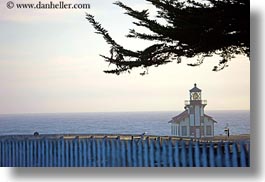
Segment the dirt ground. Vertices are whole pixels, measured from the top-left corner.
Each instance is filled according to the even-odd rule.
[[[220,136],[214,136],[214,140],[250,140],[250,134],[242,134],[238,135],[230,135],[228,139],[228,137],[224,135]]]

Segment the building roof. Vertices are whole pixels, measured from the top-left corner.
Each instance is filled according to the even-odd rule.
[[[188,110],[185,110],[185,111],[174,117],[173,117],[171,121],[168,122],[170,123],[178,123],[182,121],[184,119],[188,117],[189,117]],[[214,120],[211,116],[204,114],[204,117],[206,117],[211,120],[215,122],[216,123],[218,122]]]
[[[198,88],[196,83],[195,82],[194,87],[189,91],[192,92],[201,92],[201,89]]]
[[[174,117],[173,117],[171,121],[168,122],[171,123],[175,121],[180,121],[184,119],[189,116],[188,111],[189,110],[185,110],[185,111]]]
[[[204,117],[206,117],[211,120],[213,120],[216,124],[217,122],[217,121],[213,119],[214,118],[208,115],[204,114]]]

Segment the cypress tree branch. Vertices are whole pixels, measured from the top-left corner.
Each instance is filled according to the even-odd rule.
[[[119,74],[123,72],[129,72],[134,68],[140,67],[146,69],[151,66],[157,66],[169,63],[176,59],[179,64],[182,57],[192,58],[198,57],[197,63],[187,64],[190,66],[197,66],[205,62],[205,58],[214,55],[219,55],[221,58],[218,65],[213,68],[213,71],[219,71],[228,66],[228,62],[233,59],[236,55],[244,55],[249,57],[250,51],[250,4],[249,0],[208,0],[203,3],[192,0],[183,1],[177,0],[145,0],[157,8],[157,15],[154,20],[150,18],[148,10],[137,11],[119,1],[114,4],[124,9],[126,14],[137,20],[133,23],[137,26],[146,28],[151,32],[150,34],[138,32],[134,29],[130,29],[127,37],[151,41],[154,41],[154,44],[142,50],[133,51],[125,48],[112,39],[107,30],[104,29],[99,22],[95,21],[94,16],[87,14],[86,18],[91,24],[99,35],[100,33],[110,46],[110,56],[100,55],[110,64],[114,64],[116,69],[104,71],[107,73],[112,73]],[[158,23],[162,19],[164,24]]]

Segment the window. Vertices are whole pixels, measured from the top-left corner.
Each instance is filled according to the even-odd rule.
[[[183,126],[181,127],[182,135],[183,136],[187,136],[187,126]]]
[[[206,126],[206,135],[212,135],[211,132],[211,126]]]

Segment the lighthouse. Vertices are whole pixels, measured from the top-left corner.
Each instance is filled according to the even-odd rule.
[[[183,137],[202,138],[209,137],[213,137],[214,135],[214,124],[217,123],[211,116],[205,114],[204,110],[206,105],[207,105],[207,101],[206,100],[202,100],[202,90],[198,88],[196,83],[195,83],[193,88],[189,90],[189,100],[185,100],[185,111],[174,117],[169,122],[171,125],[171,135],[173,135]]]

